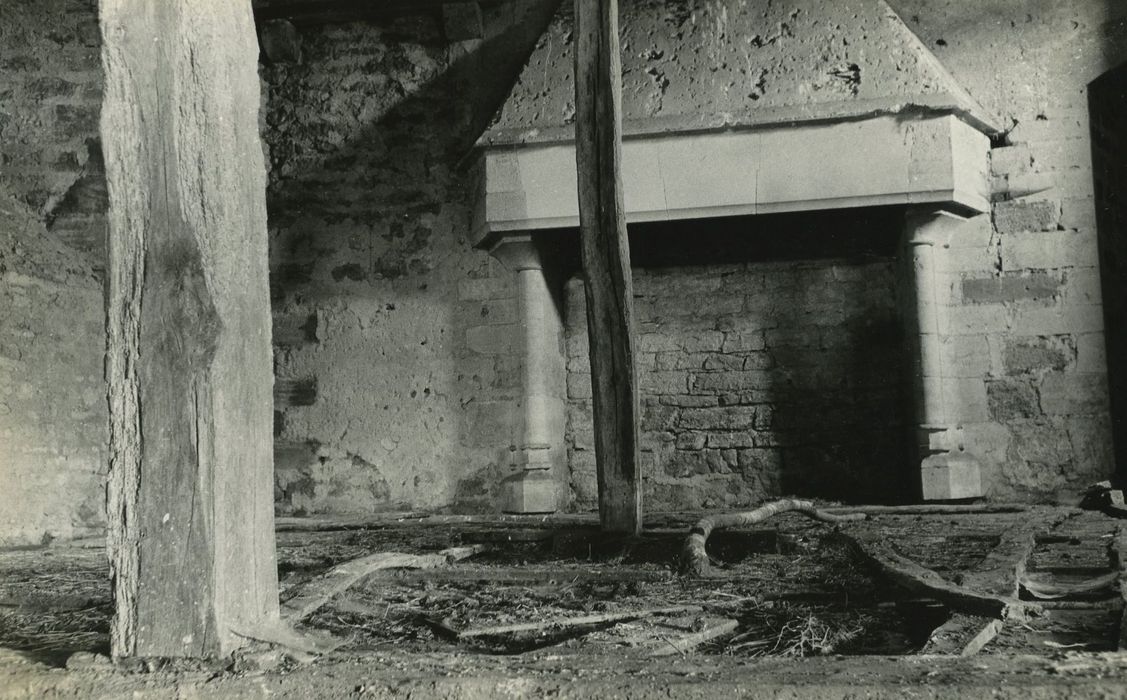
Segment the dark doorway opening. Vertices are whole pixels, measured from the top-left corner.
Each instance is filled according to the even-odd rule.
[[[1097,229],[1108,366],[1108,375],[1117,481],[1127,483],[1127,64],[1123,64],[1103,75],[1089,85],[1089,103]]]

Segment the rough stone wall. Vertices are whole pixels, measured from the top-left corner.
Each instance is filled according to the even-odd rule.
[[[803,216],[772,217],[762,231],[737,233],[719,244],[727,263],[695,264],[690,250],[683,257],[691,264],[670,266],[667,253],[649,267],[654,245],[675,249],[679,244],[666,238],[657,243],[638,233],[635,259],[647,265],[634,268],[635,313],[639,336],[637,362],[643,411],[641,448],[647,508],[683,509],[745,506],[773,496],[796,493],[865,502],[896,500],[904,480],[908,422],[902,388],[903,337],[899,320],[891,241],[895,241],[896,216],[882,215],[851,233],[831,218]],[[568,448],[577,508],[597,506],[588,352],[582,280],[569,281],[566,300],[568,375]],[[693,246],[707,246],[715,230],[732,224],[705,221],[691,223]],[[684,227],[676,227],[667,236],[690,236]],[[873,244],[866,237],[880,242],[880,251],[859,251]]]
[[[954,239],[946,264],[951,323],[945,345],[950,364],[960,370],[951,387],[961,400],[966,442],[982,459],[988,493],[995,498],[1074,499],[1079,489],[1112,473],[1106,370],[1086,85],[1127,58],[1127,4],[1091,0],[1067,3],[994,0],[982,2],[899,0],[891,3],[955,76],[985,107],[1000,116],[1007,130],[1003,145],[991,151],[996,203],[991,214],[971,220]]]
[[[95,0],[5,0],[0,28],[0,44],[4,50],[0,58],[0,148],[3,176],[15,196],[38,212],[53,212],[75,181],[83,175],[90,147],[96,147],[97,123],[101,98],[100,41]]]
[[[104,348],[103,303],[99,275],[103,265],[105,190],[97,138],[97,118],[102,93],[96,3],[91,0],[5,0],[0,15],[0,294],[0,478],[5,490],[5,506],[0,511],[0,544],[24,544],[82,535],[104,523],[102,480],[105,472],[106,410],[102,365]]]
[[[275,318],[276,492],[279,513],[366,512],[394,507],[494,510],[500,481],[512,466],[520,430],[520,368],[515,276],[483,252],[473,251],[468,240],[473,202],[462,160],[491,112],[539,31],[534,2],[498,6],[486,14],[484,40],[448,43],[436,17],[409,17],[388,25],[360,23],[300,27],[301,61],[263,65],[266,140],[271,173],[268,195]]]

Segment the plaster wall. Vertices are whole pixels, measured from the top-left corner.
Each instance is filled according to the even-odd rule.
[[[521,429],[520,337],[515,275],[468,240],[473,199],[462,162],[546,19],[539,3],[519,1],[490,9],[480,38],[451,42],[435,16],[408,17],[394,22],[299,26],[300,61],[267,62],[262,69],[265,108],[263,133],[269,152],[270,182],[268,192],[275,327],[277,509],[282,513],[371,512],[383,509],[451,507],[462,512],[497,508],[501,480],[515,468]]]
[[[85,0],[6,0],[0,10],[0,305],[0,477],[6,500],[0,512],[0,545],[29,544],[90,534],[104,524],[104,480],[107,432],[102,363],[104,348],[103,304],[100,277],[104,232],[105,190],[97,139],[97,121],[101,92],[96,3]]]

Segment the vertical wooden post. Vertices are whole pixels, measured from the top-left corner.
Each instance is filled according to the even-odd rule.
[[[258,130],[259,89],[256,40],[249,0],[198,2],[194,0],[100,0],[105,88],[101,125],[110,203],[106,368],[111,422],[108,494],[109,545],[116,610],[112,631],[113,656],[222,656],[242,643],[238,634],[277,623],[278,607],[272,504],[272,396],[264,166]]]
[[[594,432],[599,489],[600,517],[604,531],[636,533],[641,529],[641,480],[638,449],[638,402],[632,322],[632,284],[621,175],[621,60],[619,44],[617,0],[575,0],[576,50],[576,146],[580,224],[593,387]]]

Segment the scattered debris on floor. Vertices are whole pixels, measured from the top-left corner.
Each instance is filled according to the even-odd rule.
[[[744,658],[880,655],[1100,652],[1117,650],[1121,637],[1124,528],[1120,522],[1099,512],[1047,507],[1020,508],[817,511],[834,517],[807,517],[816,511],[792,503],[769,511],[770,518],[741,514],[713,519],[703,530],[693,513],[655,517],[639,538],[606,538],[591,518],[469,518],[426,516],[348,524],[311,523],[279,527],[278,542],[284,620],[296,627],[296,636],[247,634],[306,663],[325,653],[419,652],[491,655],[586,654],[645,658],[717,656]],[[106,652],[111,603],[104,553],[91,548],[56,546],[0,554],[0,646],[27,652],[54,666]],[[685,554],[696,558],[701,576],[685,573]]]

